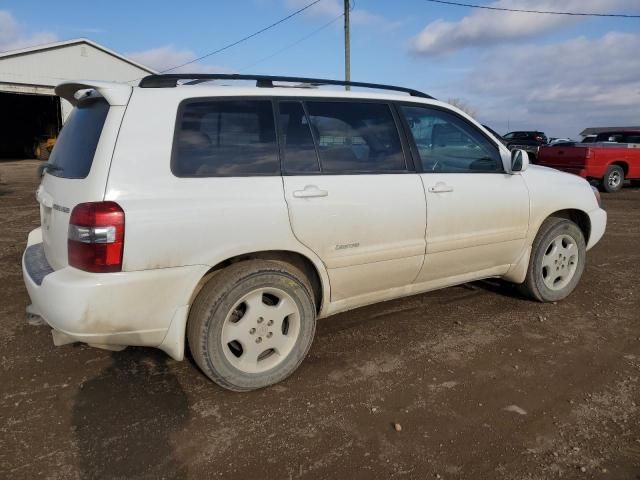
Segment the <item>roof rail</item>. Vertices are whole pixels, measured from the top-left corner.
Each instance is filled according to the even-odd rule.
[[[273,81],[303,83],[315,85],[335,85],[368,88],[395,91],[407,93],[412,96],[433,99],[435,98],[423,92],[408,88],[396,86],[380,84],[337,80],[300,77],[276,76],[241,74],[196,74],[157,74],[144,77],[139,83],[139,87],[144,88],[167,88],[176,87],[179,80],[190,80],[187,84],[191,85],[205,82],[213,80],[256,80],[256,87],[270,88],[274,87]]]

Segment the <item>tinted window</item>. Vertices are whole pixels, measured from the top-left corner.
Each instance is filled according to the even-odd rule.
[[[458,172],[497,172],[503,170],[501,158],[497,147],[479,132],[472,124],[457,116],[437,109],[403,106],[402,111],[412,132],[422,165],[423,171]]]
[[[102,98],[85,100],[75,107],[66,122],[60,133],[48,163],[54,167],[47,170],[49,174],[65,178],[85,178],[89,173],[110,105]]]
[[[286,173],[300,173],[319,172],[320,170],[316,151],[310,127],[303,108],[301,102],[281,102],[279,105],[281,136],[283,148],[283,168]]]
[[[176,176],[187,177],[271,175],[279,175],[279,163],[275,139],[275,129],[271,101],[200,101],[186,103],[180,110],[176,132],[172,170]]]
[[[315,138],[318,143],[318,149],[322,171],[330,173],[367,172],[383,172],[406,171],[406,166],[398,133],[390,107],[386,104],[345,102],[311,102],[306,103]]]

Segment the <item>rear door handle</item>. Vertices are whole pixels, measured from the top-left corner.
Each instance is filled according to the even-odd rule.
[[[319,189],[316,185],[306,185],[303,190],[297,190],[293,192],[293,196],[297,198],[305,198],[324,197],[328,196],[328,191]]]
[[[430,186],[428,190],[432,193],[442,193],[451,192],[454,190],[453,186],[448,185],[442,182],[437,182],[435,186]]]

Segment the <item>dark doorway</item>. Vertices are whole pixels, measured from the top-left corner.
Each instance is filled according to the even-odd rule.
[[[0,158],[36,158],[36,146],[56,137],[62,125],[60,102],[60,98],[55,96],[6,93],[0,92]]]

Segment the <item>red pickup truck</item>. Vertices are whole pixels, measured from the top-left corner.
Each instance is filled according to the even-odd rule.
[[[625,179],[636,180],[640,179],[640,131],[634,132],[611,132],[599,134],[593,143],[575,143],[559,144],[541,147],[539,151],[536,163],[579,175],[589,180],[596,180],[600,182],[602,188],[608,192],[615,192],[621,189]]]

